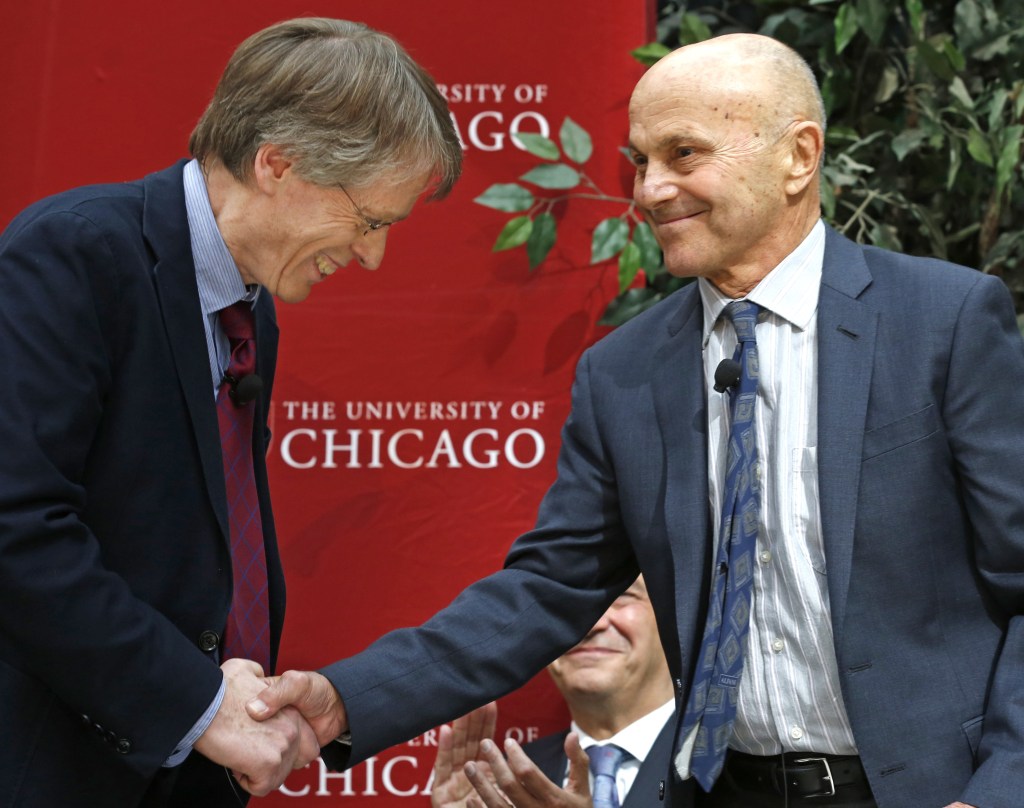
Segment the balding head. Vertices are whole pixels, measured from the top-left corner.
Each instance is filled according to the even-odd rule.
[[[663,93],[678,85],[701,86],[707,90],[738,100],[755,99],[762,102],[760,107],[768,122],[781,131],[790,121],[801,120],[811,121],[825,129],[825,110],[818,85],[810,66],[794,50],[772,38],[756,34],[730,34],[682,47],[672,52],[656,63],[641,78],[634,91],[631,107],[654,94]]]
[[[800,243],[820,216],[818,176],[823,148],[823,106],[814,76],[802,58],[786,46],[764,35],[734,34],[679,48],[654,65],[638,82],[629,106],[631,151],[638,170],[633,194],[663,250],[667,269],[678,276],[705,276],[731,297],[742,297]]]

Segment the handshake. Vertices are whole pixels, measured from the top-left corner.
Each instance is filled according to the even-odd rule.
[[[280,786],[292,770],[303,767],[320,755],[320,748],[338,737],[348,728],[345,710],[337,692],[327,679],[318,673],[289,671],[279,677],[265,677],[259,664],[248,660],[229,659],[221,666],[225,679],[225,693],[223,701],[213,720],[194,746],[195,751],[230,770],[241,787],[255,796],[264,796]]]

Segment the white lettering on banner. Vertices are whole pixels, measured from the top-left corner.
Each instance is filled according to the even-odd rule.
[[[302,774],[292,775],[291,782],[281,786],[278,792],[287,797],[341,798],[350,797],[375,797],[384,794],[405,798],[429,796],[433,781],[432,758],[422,760],[410,755],[398,755],[390,758],[370,757],[364,763],[343,772],[331,772],[320,758],[303,769],[314,776],[301,787],[294,780]],[[514,738],[520,743],[526,743],[537,739],[540,734],[537,726],[507,728],[504,738]],[[407,742],[409,747],[430,747],[438,745],[436,728]]]
[[[498,85],[492,84],[478,84],[437,84],[439,91],[449,104],[472,102],[482,102],[492,101],[496,103],[501,103],[506,88],[505,84]]]
[[[464,151],[471,146],[484,151],[498,151],[505,148],[506,138],[521,132],[539,134],[545,137],[550,135],[550,126],[546,117],[538,112],[530,110],[520,112],[512,118],[506,130],[504,122],[506,117],[502,112],[494,110],[484,110],[470,117],[466,131],[469,139],[467,144],[459,118],[453,111],[450,116]],[[526,148],[513,138],[512,142],[520,151]]]
[[[415,400],[353,400],[342,402],[289,400],[282,402],[285,421],[312,422],[337,422],[341,420],[361,425],[348,428],[320,427],[316,424],[292,424],[279,440],[281,458],[293,469],[380,469],[388,467],[404,469],[470,468],[488,470],[505,465],[518,469],[532,469],[543,461],[547,446],[540,430],[519,426],[511,431],[502,428],[501,420],[515,422],[540,421],[545,415],[545,402],[520,400],[509,402],[481,399],[458,401]],[[433,424],[477,424],[491,421],[495,426],[465,430],[454,427],[430,428]],[[388,428],[369,428],[370,423],[386,423]],[[423,428],[403,425],[410,422],[423,423]]]
[[[497,429],[478,429],[472,431],[458,442],[446,428],[431,436],[419,429],[407,428],[391,432],[381,429],[347,429],[341,436],[338,429],[312,429],[302,428],[289,431],[281,439],[280,450],[282,458],[288,466],[298,469],[322,468],[331,469],[339,467],[339,460],[347,469],[395,467],[404,469],[431,468],[461,468],[465,465],[480,469],[495,469],[504,462],[518,469],[532,469],[542,461],[545,453],[545,440],[538,431],[526,428],[517,429],[503,438]]]
[[[437,84],[438,89],[450,105],[465,103],[484,103],[488,102],[501,103],[507,88],[507,84],[465,83]],[[522,83],[515,87],[512,94],[515,101],[519,103],[543,103],[548,96],[549,88],[548,84],[536,84]]]
[[[453,401],[449,402],[431,401],[347,401],[345,405],[345,414],[349,421],[368,420],[392,420],[403,419],[420,420],[481,420],[488,418],[495,421],[499,416],[503,406],[503,402],[489,401]],[[515,402],[521,404],[527,402]]]

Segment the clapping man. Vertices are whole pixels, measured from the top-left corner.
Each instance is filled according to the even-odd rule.
[[[493,743],[485,746],[495,769],[483,762],[471,764],[472,782],[463,769],[464,763],[476,760],[479,745],[493,736],[495,709],[493,704],[440,729],[431,800],[433,808],[463,808],[477,783],[478,799],[491,806],[498,797],[493,785],[499,778],[505,785],[502,798],[519,808],[532,808],[559,803],[587,805],[590,793],[597,808],[646,808],[663,796],[673,740],[674,693],[653,610],[641,576],[617,599],[579,643],[547,668],[568,707],[572,722],[569,729],[521,746],[511,740],[506,742],[507,763],[497,754]]]

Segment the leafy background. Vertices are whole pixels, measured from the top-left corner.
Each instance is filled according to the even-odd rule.
[[[828,223],[855,240],[912,254],[938,257],[1000,276],[1011,290],[1024,328],[1024,195],[1021,151],[1024,132],[1024,4],[1021,0],[961,0],[954,2],[867,0],[741,0],[700,4],[663,0],[660,4],[657,41],[636,48],[634,58],[651,65],[674,47],[741,30],[771,35],[798,50],[815,69],[829,116],[822,184],[823,213]],[[494,184],[475,201],[513,215],[499,233],[494,250],[523,248],[532,271],[541,265],[556,242],[560,215],[566,204],[602,203],[593,207],[607,214],[607,202],[621,202],[620,214],[595,221],[591,236],[591,264],[618,261],[619,291],[604,312],[601,324],[619,325],[687,282],[667,275],[654,238],[625,191],[604,192],[586,174],[585,165],[593,152],[589,134],[569,118],[564,121],[555,140],[535,135],[518,136],[540,163],[515,182]]]

